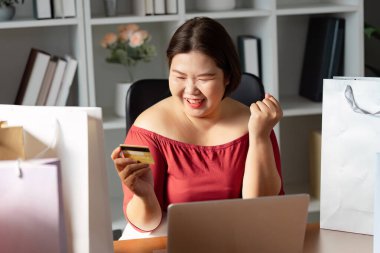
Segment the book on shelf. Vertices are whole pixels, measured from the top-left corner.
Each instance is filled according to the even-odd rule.
[[[65,59],[67,63],[63,76],[63,77],[61,85],[55,105],[58,106],[64,106],[66,105],[70,90],[72,84],[74,79],[75,74],[77,69],[78,61],[70,56],[66,55]]]
[[[153,15],[172,14],[177,14],[178,12],[178,5],[177,0],[133,0],[133,14],[139,16]]]
[[[51,56],[50,54],[41,50],[34,48],[32,48],[29,54],[28,60],[20,83],[15,102],[15,104],[20,105],[36,105],[40,90]]]
[[[156,15],[160,15],[165,14],[165,0],[154,0],[154,14]]]
[[[52,17],[52,8],[51,1],[49,0],[33,0],[33,5],[34,17],[37,19],[51,19]]]
[[[54,19],[55,18],[74,17],[76,16],[76,11],[75,0],[52,0],[53,6]]]
[[[45,105],[45,104],[50,88],[54,75],[55,70],[57,65],[57,58],[56,56],[52,56],[48,64],[42,83],[37,100],[36,105]]]
[[[145,15],[153,15],[154,13],[154,0],[141,0],[139,1],[144,1],[145,3]],[[140,0],[136,0],[138,1]]]
[[[237,44],[238,48],[238,52],[242,69],[242,71],[253,74],[260,78],[262,77],[261,70],[261,47],[260,38],[252,35],[239,35],[237,38],[238,42]]]
[[[165,0],[165,6],[166,14],[176,14],[178,13],[178,9],[177,0]]]
[[[344,52],[345,20],[341,18],[329,17],[312,17],[309,19],[308,30],[306,41],[301,78],[299,89],[299,95],[316,102],[322,102],[323,84],[323,79],[330,79],[334,76],[339,76],[343,75],[343,69],[344,59],[343,61]]]
[[[134,0],[133,3],[133,13],[138,16],[145,16],[146,12],[145,14],[145,0],[141,1],[142,0]]]
[[[57,57],[57,64],[53,78],[48,95],[47,96],[45,104],[47,106],[55,106],[59,92],[63,79],[63,77],[67,63],[65,59],[61,57]]]

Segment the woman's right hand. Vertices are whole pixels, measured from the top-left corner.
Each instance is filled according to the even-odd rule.
[[[120,157],[120,153],[121,151],[120,147],[118,147],[112,151],[111,157],[114,163],[115,168],[122,182],[136,195],[143,198],[148,196],[149,193],[154,192],[153,189],[154,184],[153,180],[153,176],[150,168],[148,164],[140,163],[132,159]]]

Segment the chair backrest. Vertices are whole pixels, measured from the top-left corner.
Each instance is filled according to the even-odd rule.
[[[230,98],[231,97],[240,102],[248,106],[249,106],[253,103],[264,99],[265,95],[264,87],[260,78],[252,74],[248,73],[243,73],[241,79],[240,83],[238,87],[235,91],[230,94]]]
[[[126,131],[128,132],[129,129],[133,124],[138,115],[148,108],[163,99],[171,95],[169,90],[168,81],[167,79],[141,79],[131,84],[131,85],[127,92],[126,97],[126,104],[125,102],[126,110]]]
[[[168,81],[167,79],[141,79],[132,84],[126,94],[126,130],[127,132],[134,122],[138,115],[151,106],[163,99],[170,96]],[[247,73],[243,73],[239,87],[229,96],[248,106],[253,103],[264,98],[265,94],[263,85],[261,81],[257,76]]]

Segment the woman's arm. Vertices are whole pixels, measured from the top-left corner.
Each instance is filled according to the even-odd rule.
[[[129,201],[124,210],[127,218],[131,224],[132,224],[140,230],[145,231],[150,231],[156,228],[161,223],[162,214],[160,205],[155,193],[154,188],[153,176],[148,164],[138,163],[130,158],[122,158],[119,156],[120,152],[120,148],[116,148],[112,153],[111,158],[113,159],[115,167],[122,182],[124,191],[128,191],[132,194],[132,198]]]
[[[278,172],[270,136],[273,127],[278,123],[282,116],[282,111],[278,102],[273,96],[266,94],[265,99],[254,103],[250,106],[251,114],[248,124],[249,138],[249,147],[246,160],[242,194],[243,198],[251,198],[268,195],[276,195],[280,193],[281,187],[281,178]]]

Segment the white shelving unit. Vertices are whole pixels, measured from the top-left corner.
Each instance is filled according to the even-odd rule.
[[[20,83],[30,50],[33,47],[43,50],[53,55],[63,56],[69,54],[78,60],[78,72],[74,87],[77,87],[76,93],[78,98],[74,100],[74,104],[84,106],[88,105],[88,98],[87,73],[86,64],[84,28],[83,15],[83,7],[81,1],[77,1],[76,6],[77,17],[73,18],[69,18],[38,20],[34,19],[33,14],[33,1],[25,1],[25,3],[16,5],[16,16],[12,21],[0,22],[0,74],[2,78],[1,84],[0,103],[5,104],[13,104],[16,97],[19,83]]]
[[[158,55],[150,63],[138,65],[135,71],[135,78],[167,78],[168,70],[165,53],[168,42],[175,29],[186,20],[198,16],[207,16],[216,19],[224,25],[233,39],[242,34],[252,34],[261,38],[263,80],[266,90],[279,99],[284,111],[284,117],[276,130],[281,149],[283,174],[286,193],[308,192],[308,137],[311,131],[321,129],[321,103],[316,103],[298,96],[298,90],[300,79],[309,17],[318,15],[342,17],[346,20],[344,74],[348,76],[362,76],[364,72],[363,19],[363,0],[236,0],[237,6],[235,10],[219,12],[200,12],[195,9],[195,0],[178,0],[178,13],[174,15],[137,16],[132,13],[132,0],[119,1],[117,17],[105,17],[103,0],[76,1],[77,17],[68,19],[36,20],[32,17],[32,1],[26,1],[17,7],[17,15],[14,21],[0,23],[0,73],[2,77],[0,97],[0,103],[13,103],[29,52],[31,47],[41,48],[53,54],[62,55],[68,53],[78,59],[79,65],[76,83],[78,92],[78,105],[103,107],[104,116],[105,142],[105,153],[109,175],[109,187],[114,228],[121,227],[124,219],[122,213],[122,192],[120,183],[109,155],[113,149],[125,139],[125,119],[113,115],[113,104],[116,83],[125,82],[128,74],[124,66],[106,63],[106,50],[100,47],[100,41],[107,32],[115,32],[119,24],[136,23],[152,34],[152,43],[156,46]],[[319,202],[313,199],[309,211],[318,212]]]

